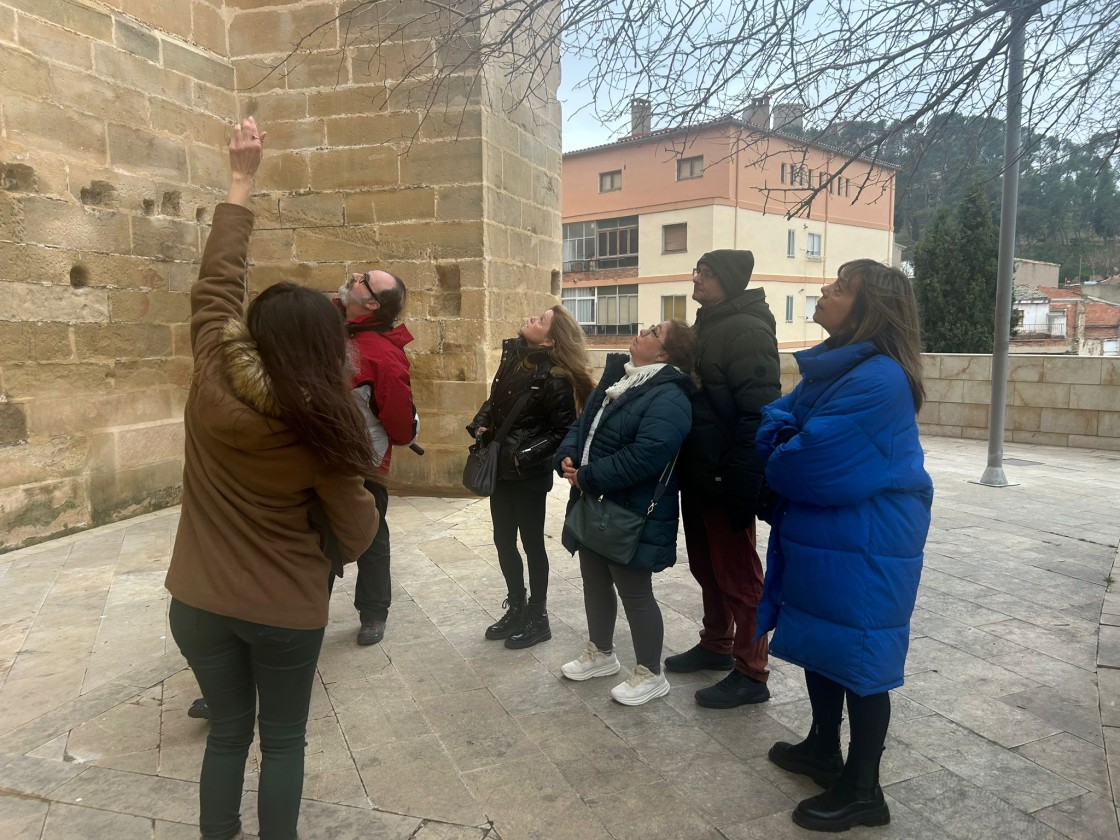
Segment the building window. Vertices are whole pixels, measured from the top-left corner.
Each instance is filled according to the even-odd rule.
[[[605,268],[633,267],[638,265],[638,216],[563,224],[563,272],[582,272]]]
[[[812,169],[807,169],[807,184],[808,188],[812,189],[814,185],[813,183],[814,177],[814,173]]]
[[[808,233],[807,238],[807,250],[806,248],[807,257],[811,259],[822,259],[822,246],[823,242],[821,234]]]
[[[787,229],[787,257],[792,258],[796,256],[796,229]]]
[[[687,252],[687,223],[679,223],[677,224],[665,225],[662,227],[663,243],[662,253],[682,253]]]
[[[599,173],[599,192],[605,192],[616,191],[622,188],[622,170],[616,170],[614,171]]]
[[[598,236],[598,246],[597,255],[598,269],[638,266],[638,216],[632,216],[615,219],[604,220],[597,222]]]
[[[636,335],[638,331],[637,312],[637,284],[628,285],[589,287],[561,289],[561,302],[580,324],[586,334],[590,336],[617,335]]]
[[[805,300],[805,316],[806,320],[812,320],[815,312],[818,296],[807,296]]]
[[[793,323],[794,307],[794,296],[786,296],[785,305],[785,323]]]
[[[1048,325],[1048,332],[1051,337],[1066,337],[1066,332],[1067,320],[1065,311],[1058,311],[1054,312],[1049,312],[1047,317]]]
[[[683,321],[687,321],[687,296],[683,295],[661,296],[661,321],[676,319]]]
[[[684,180],[702,177],[704,169],[704,160],[702,155],[678,160],[677,165],[677,180]]]
[[[780,183],[785,184],[787,180],[787,164],[782,162],[780,169]]]

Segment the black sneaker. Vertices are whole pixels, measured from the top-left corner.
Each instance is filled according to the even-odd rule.
[[[667,670],[680,673],[688,673],[703,670],[731,670],[734,665],[734,657],[730,654],[721,654],[713,652],[698,644],[686,652],[667,657],[664,663]]]
[[[358,645],[365,646],[374,645],[380,643],[384,636],[386,624],[385,620],[376,620],[362,621],[356,639]]]
[[[204,698],[197,698],[187,710],[188,717],[192,718],[210,720],[211,716],[209,708]]]
[[[722,681],[710,687],[698,690],[695,694],[696,703],[707,708],[726,709],[746,704],[762,703],[771,699],[767,685],[733,669]]]

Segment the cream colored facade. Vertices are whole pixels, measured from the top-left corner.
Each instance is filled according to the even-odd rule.
[[[848,163],[831,151],[784,138],[770,139],[764,153],[748,143],[752,130],[735,120],[713,126],[682,148],[668,133],[564,155],[564,215],[566,240],[579,223],[637,218],[637,253],[627,252],[631,265],[617,265],[619,255],[598,253],[615,242],[595,238],[596,260],[571,259],[577,252],[565,245],[564,296],[570,305],[571,295],[589,295],[636,287],[638,327],[648,325],[684,308],[684,316],[692,322],[698,306],[691,300],[691,271],[704,252],[721,248],[751,249],[756,259],[751,286],[763,288],[776,321],[779,345],[789,349],[817,344],[825,335],[812,320],[812,309],[821,286],[834,278],[841,263],[864,256],[890,263],[894,260],[893,221],[894,169],[860,161]],[[835,176],[844,165],[843,181],[817,195],[807,216],[787,218],[787,212],[803,193],[793,187],[793,166]],[[576,314],[589,330],[593,344],[616,345],[627,343],[627,326],[588,322],[593,307],[586,303]],[[702,176],[678,179],[678,159],[701,155],[706,160]],[[684,225],[686,247],[665,252],[666,227],[674,227],[678,236]],[[596,308],[595,313],[632,311],[620,305],[618,309]]]

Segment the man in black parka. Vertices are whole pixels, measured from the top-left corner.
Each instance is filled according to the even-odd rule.
[[[727,708],[769,700],[766,637],[755,640],[757,608],[762,592],[763,572],[755,541],[755,515],[766,462],[754,448],[762,408],[781,394],[775,322],[761,289],[745,289],[755,266],[751,251],[723,249],[702,255],[693,274],[693,298],[701,305],[694,327],[699,342],[698,372],[702,386],[693,397],[693,424],[679,459],[683,521],[691,572],[702,588],[704,616],[699,645],[665,660],[668,671],[689,672],[704,669],[731,670],[725,680],[696,692],[696,702],[709,708]]]

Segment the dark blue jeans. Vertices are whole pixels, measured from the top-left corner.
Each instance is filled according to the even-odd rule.
[[[241,829],[240,808],[246,759],[254,734],[254,717],[259,702],[259,723],[262,759],[258,797],[260,840],[295,840],[303,785],[306,726],[312,686],[325,629],[293,630],[255,624],[197,609],[172,598],[170,609],[170,624],[173,637],[193,671],[211,712],[211,725],[200,777],[200,829],[203,840],[229,840]]]
[[[391,603],[390,546],[390,533],[386,517],[388,502],[388,491],[384,484],[366,481],[366,489],[374,495],[380,519],[379,528],[370,547],[357,560],[354,605],[359,612],[361,621],[386,620]]]

